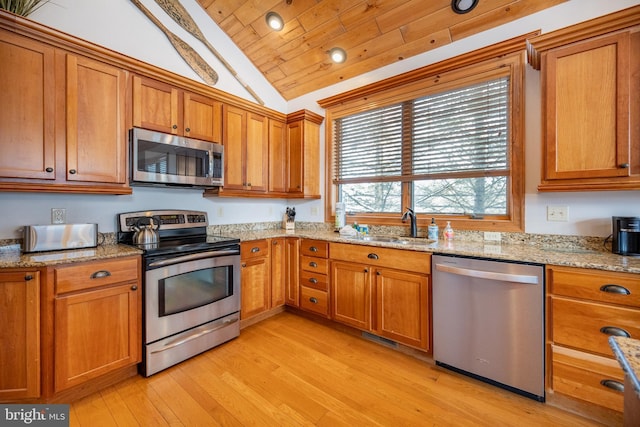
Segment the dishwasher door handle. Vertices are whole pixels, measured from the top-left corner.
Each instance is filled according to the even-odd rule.
[[[537,276],[503,273],[478,270],[456,267],[440,264],[436,264],[436,270],[444,272],[464,276],[491,280],[525,284],[539,284]]]

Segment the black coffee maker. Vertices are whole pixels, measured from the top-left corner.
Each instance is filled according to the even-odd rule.
[[[615,216],[611,218],[613,223],[612,246],[612,252],[621,255],[640,256],[640,217],[618,217]]]

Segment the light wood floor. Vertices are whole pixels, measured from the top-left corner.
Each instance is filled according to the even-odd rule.
[[[149,378],[135,377],[71,404],[70,426],[217,426],[279,426],[302,425],[333,426],[560,426],[590,426],[596,424],[548,405],[539,403],[448,371],[386,347],[317,323],[286,311],[242,330],[240,337]]]

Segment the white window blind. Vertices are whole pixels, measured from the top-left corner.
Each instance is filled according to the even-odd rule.
[[[336,182],[359,180],[366,178],[394,177],[397,179],[402,173],[402,104],[380,108],[334,121],[335,160]]]
[[[356,114],[334,120],[334,183],[397,181],[408,181],[428,178],[433,175],[440,177],[475,174],[482,176],[487,171],[508,171],[509,79],[504,77]]]

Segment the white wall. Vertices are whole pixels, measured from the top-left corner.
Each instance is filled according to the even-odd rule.
[[[0,193],[0,239],[17,237],[20,225],[50,223],[50,208],[66,208],[68,222],[97,222],[101,232],[115,231],[116,213],[148,209],[171,208],[206,210],[212,224],[276,221],[282,217],[286,206],[295,206],[301,221],[323,221],[323,201],[231,199],[220,198],[204,199],[198,190],[145,188],[137,187],[131,196]],[[208,39],[240,75],[265,102],[266,106],[278,111],[291,112],[306,108],[325,115],[316,101],[333,95],[535,30],[549,31],[639,4],[638,0],[573,0],[522,19],[412,58],[406,59],[375,71],[290,101],[286,102],[220,29],[212,23],[195,0],[181,0]],[[526,175],[526,232],[535,233],[605,236],[610,233],[612,215],[640,215],[640,191],[563,193],[537,193],[536,188],[540,173],[540,102],[539,73],[529,67],[527,71],[526,137],[527,151]],[[161,31],[153,24],[128,0],[53,0],[29,17],[33,20],[190,78],[200,80],[175,51]],[[211,65],[219,76],[217,88],[252,101],[251,96],[207,49],[178,26],[151,0],[141,0],[171,31],[190,43]],[[569,206],[569,221],[560,223],[546,222],[546,206]]]

